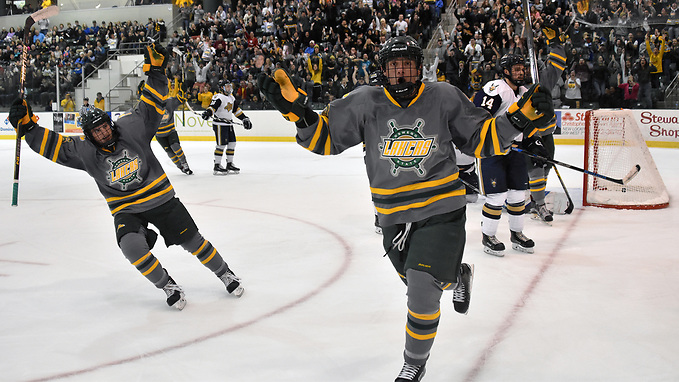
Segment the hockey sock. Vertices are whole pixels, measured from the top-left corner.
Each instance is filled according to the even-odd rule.
[[[440,317],[440,299],[443,291],[436,285],[439,285],[433,276],[425,272],[410,269],[405,272],[408,283],[407,291],[408,301],[408,311],[406,329],[406,337],[404,355],[405,362],[415,365],[423,365],[428,358],[435,338]]]
[[[123,236],[120,240],[119,245],[123,253],[130,263],[136,267],[139,272],[158,288],[162,288],[167,282],[168,278],[167,274],[163,269],[158,260],[150,251],[146,236],[141,232],[132,232]]]
[[[509,230],[516,232],[522,232],[524,227],[525,194],[525,190],[509,190],[507,193],[507,199],[506,206],[508,213]]]
[[[486,201],[482,209],[482,233],[492,237],[496,234],[502,212],[502,205],[504,204],[506,197],[506,192],[501,192],[503,193],[487,194]]]
[[[200,233],[196,233],[191,239],[181,244],[184,249],[190,252],[205,266],[218,276],[221,276],[228,268],[228,266],[219,253],[212,245],[212,244],[201,236]]]
[[[219,165],[221,165],[222,159],[222,157],[224,153],[225,145],[218,145],[215,147],[214,156],[214,164]]]

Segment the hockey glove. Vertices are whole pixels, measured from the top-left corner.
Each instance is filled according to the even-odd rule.
[[[201,114],[202,119],[207,120],[213,115],[212,109],[207,109]]]
[[[539,130],[541,131],[545,130],[550,126],[550,122],[555,116],[550,92],[537,84],[533,84],[523,95],[517,102],[511,105],[507,111],[507,116],[516,129],[522,132],[525,138],[530,137]]]
[[[546,148],[545,148],[541,138],[535,133],[532,137],[524,138],[520,145],[523,150],[530,154],[534,154],[543,158],[548,158],[551,156]],[[546,163],[543,159],[530,156],[532,167],[543,167]]]
[[[295,86],[286,70],[279,68],[274,71],[272,76],[268,76],[264,73],[261,73],[258,78],[258,86],[260,90],[273,107],[283,114],[284,119],[293,122],[303,121],[308,108],[308,96],[303,90],[299,89]]]
[[[144,51],[144,61],[143,70],[146,75],[151,71],[158,71],[164,74],[167,61],[168,54],[166,49],[159,43],[153,43],[148,45],[147,45]]]
[[[246,117],[242,120],[244,129],[248,130],[252,129],[252,123],[248,116]]]
[[[19,98],[13,102],[10,108],[8,119],[19,135],[22,136],[28,131],[37,125],[37,117],[32,113],[32,109],[26,100]]]
[[[560,44],[564,42],[564,36],[560,33],[559,29],[556,25],[551,22],[548,22],[542,25],[542,31],[543,35],[548,42],[548,45],[551,46],[555,44]]]

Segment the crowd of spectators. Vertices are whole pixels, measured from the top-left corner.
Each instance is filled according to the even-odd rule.
[[[578,107],[605,107],[652,108],[660,106],[664,95],[663,91],[676,76],[679,59],[679,6],[676,1],[628,0],[590,1],[544,0],[532,3],[531,18],[533,22],[535,52],[542,63],[546,60],[549,49],[539,30],[542,23],[553,23],[563,31],[567,63],[562,79],[552,91],[555,106]],[[439,73],[444,73],[447,80],[471,94],[490,79],[499,76],[499,58],[510,52],[528,56],[524,17],[520,1],[471,1],[456,10],[456,16],[459,21],[453,31],[445,33],[438,45],[437,53]]]
[[[437,27],[445,8],[443,0],[383,0],[327,1],[241,0],[220,6],[215,12],[206,12],[199,1],[179,6],[179,17],[166,33],[164,20],[135,21],[47,26],[42,24],[33,29],[25,93],[36,104],[49,108],[56,95],[55,66],[60,70],[61,95],[74,90],[83,74],[95,69],[113,51],[141,47],[149,34],[160,38],[173,52],[168,67],[168,77],[178,79],[194,108],[202,108],[217,89],[220,80],[231,81],[243,109],[269,108],[256,87],[256,77],[261,72],[271,72],[277,65],[285,66],[318,107],[370,82],[369,75],[377,70],[377,54],[382,44],[391,36],[410,35],[424,47],[435,37],[434,49],[428,56],[425,71],[433,73],[426,80],[447,81],[471,95],[486,82],[500,77],[499,60],[506,53],[528,54],[524,19],[520,0],[470,1],[455,7],[455,25],[450,31]],[[647,0],[571,2],[566,0],[531,1],[535,50],[540,62],[546,59],[550,50],[540,32],[540,24],[554,23],[564,31],[567,65],[562,79],[552,91],[556,107],[655,107],[664,95],[662,91],[676,75],[679,50],[678,6],[676,2]],[[6,90],[18,87],[18,66],[23,30],[19,27],[0,32],[0,104],[6,105],[11,101]]]

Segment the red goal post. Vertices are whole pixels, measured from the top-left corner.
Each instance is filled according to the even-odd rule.
[[[651,154],[632,113],[628,110],[591,110],[586,112],[584,144],[584,168],[589,171],[615,178],[621,178],[637,165],[641,167],[637,175],[624,184],[619,184],[585,174],[583,181],[583,205],[621,209],[656,209],[669,207],[669,195]]]

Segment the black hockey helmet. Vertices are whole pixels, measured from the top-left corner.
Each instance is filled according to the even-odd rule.
[[[525,60],[523,56],[516,54],[510,53],[504,55],[500,60],[500,67],[502,71],[503,77],[509,79],[514,85],[519,86],[523,85],[525,82],[525,73],[523,79],[512,78],[512,67],[516,65],[523,65],[525,68]]]
[[[231,82],[227,80],[220,80],[218,84],[219,88],[219,91],[226,95],[230,95],[231,94],[233,90],[233,86]]]
[[[112,121],[108,114],[102,110],[97,108],[91,108],[81,116],[81,124],[85,137],[93,144],[99,148],[108,149],[112,149],[119,137],[116,125]],[[93,137],[92,132],[93,129],[103,124],[106,123],[110,126],[112,132],[111,137],[107,142],[100,143]]]
[[[400,100],[405,100],[413,97],[421,84],[422,72],[422,66],[424,57],[422,49],[416,41],[411,36],[397,36],[389,39],[380,50],[378,56],[378,62],[383,74],[384,86],[395,99]],[[397,85],[391,85],[390,78],[388,78],[387,63],[398,58],[406,58],[414,60],[416,64],[417,76],[415,83],[411,82],[406,82],[403,77],[397,78]]]

